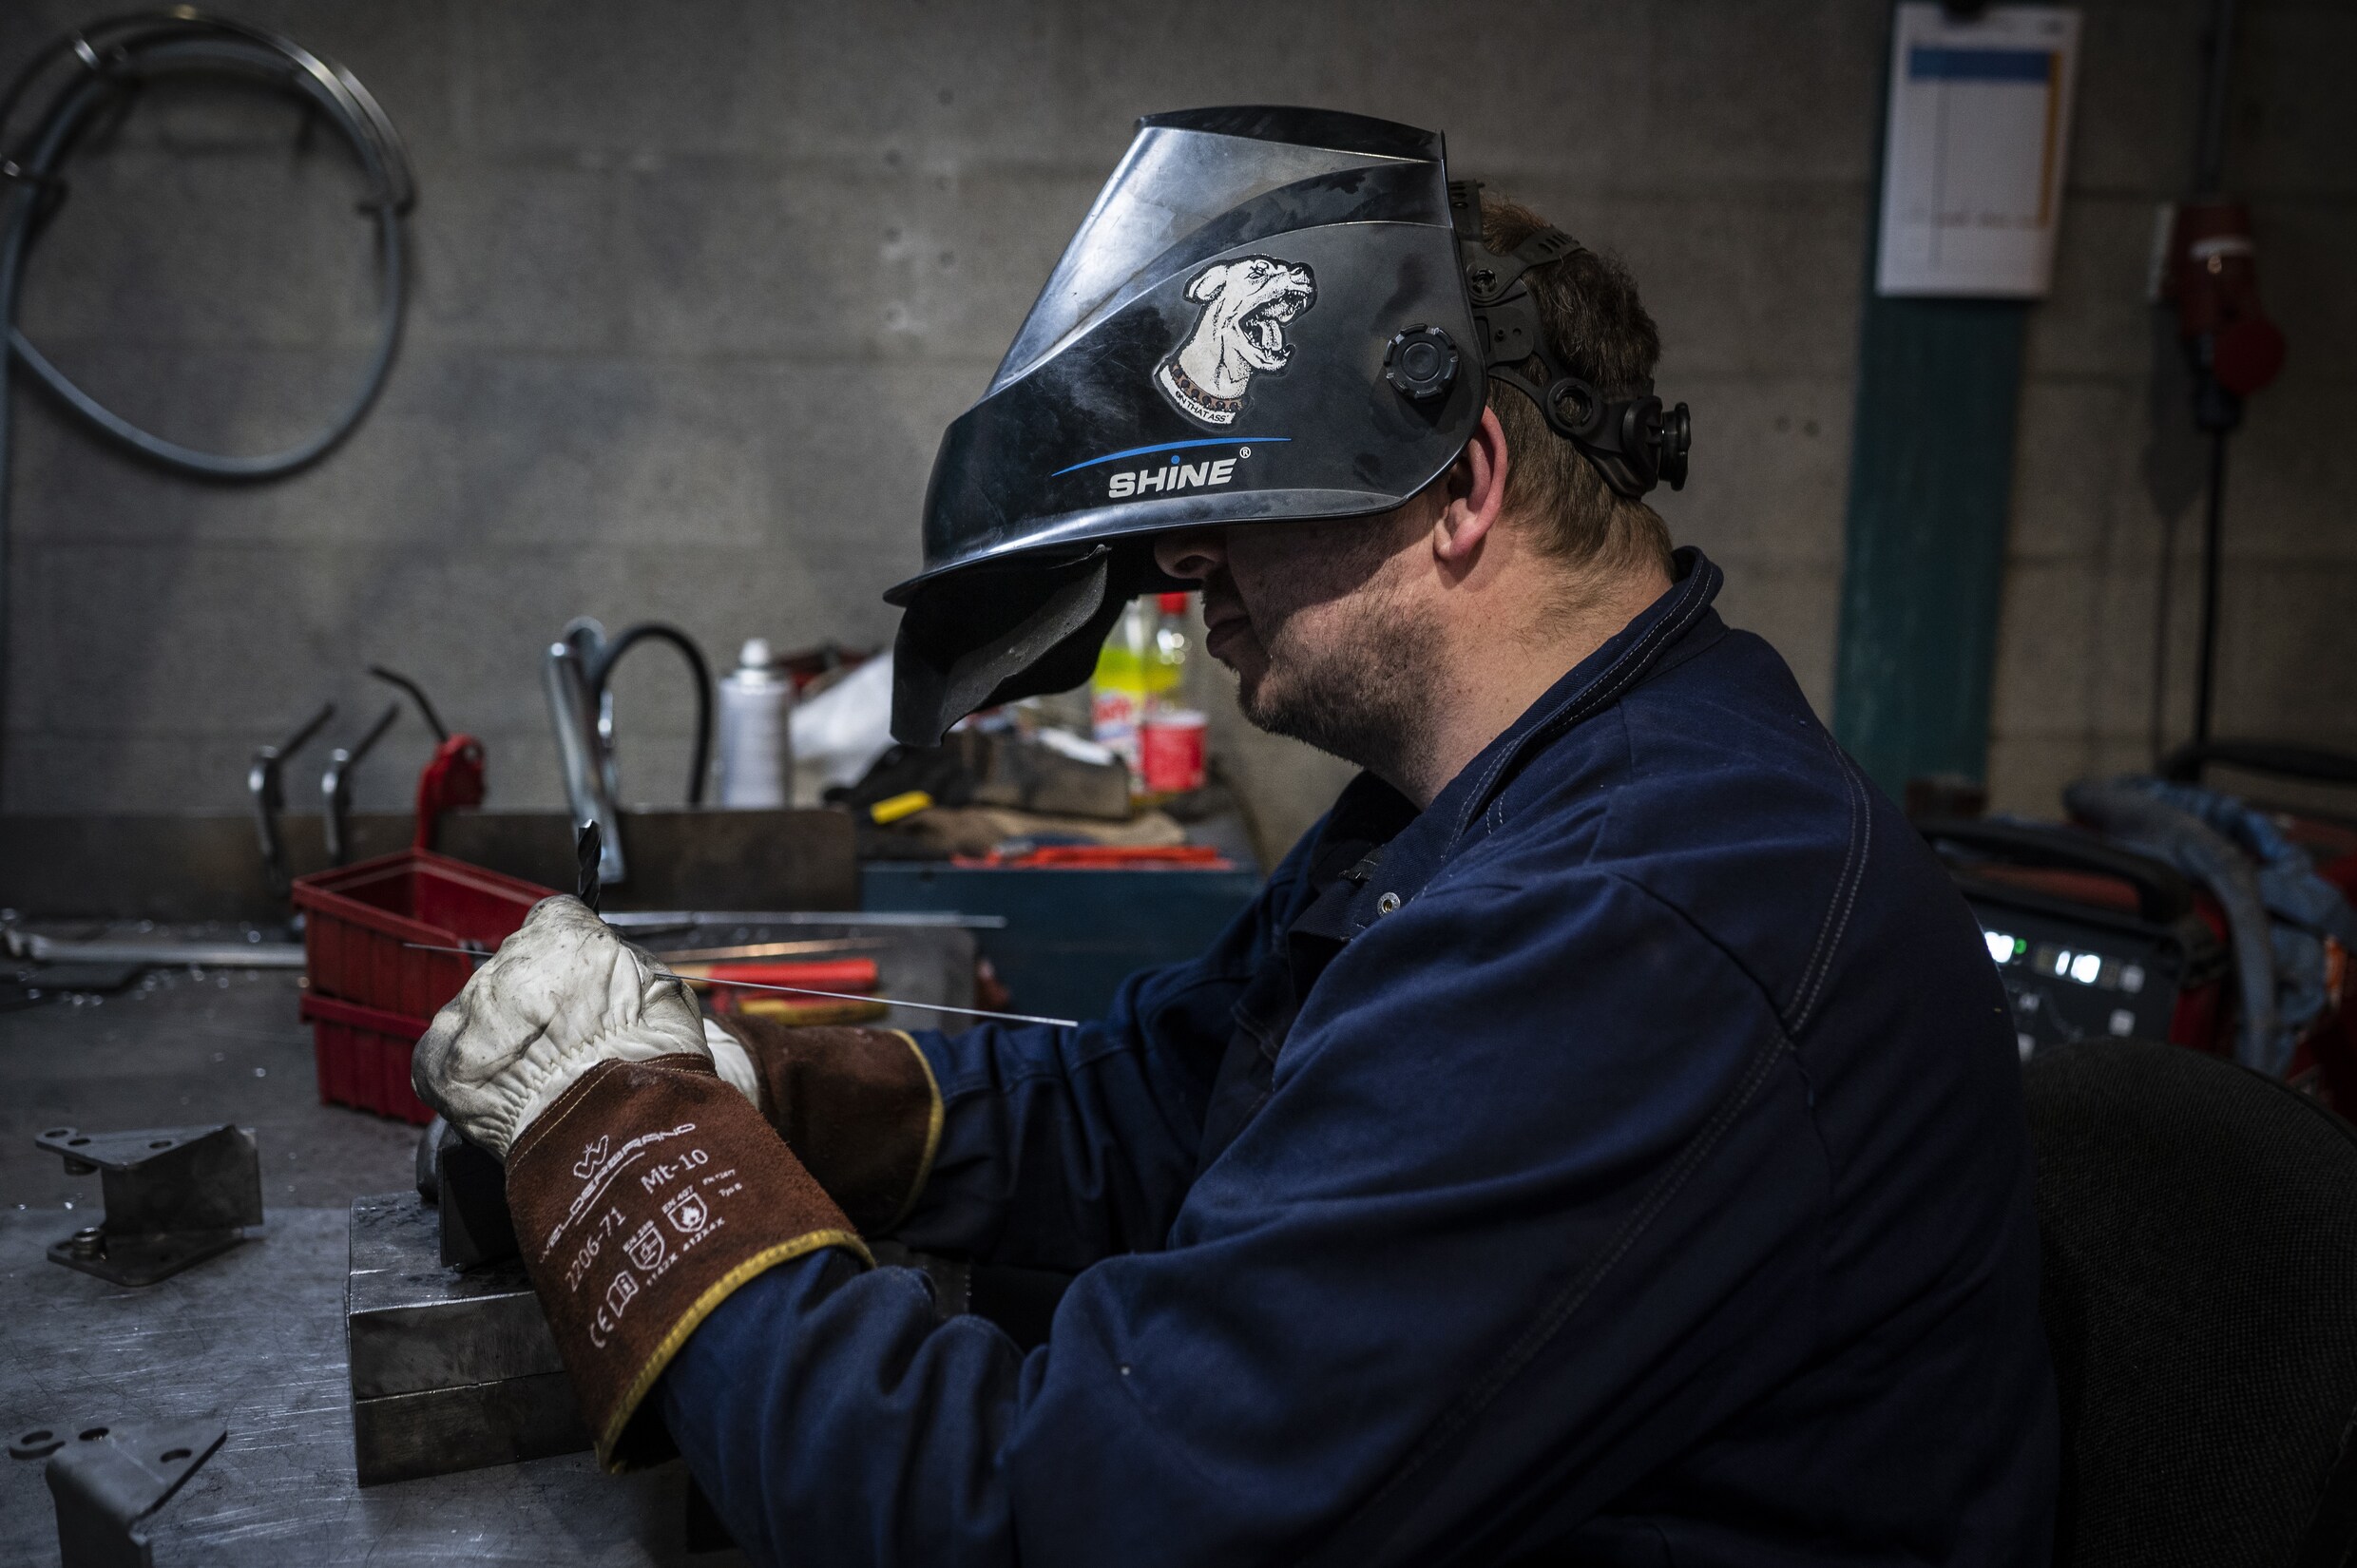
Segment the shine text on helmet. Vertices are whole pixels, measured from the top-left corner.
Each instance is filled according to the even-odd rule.
[[[1171,492],[1193,488],[1224,486],[1232,481],[1236,459],[1230,458],[1201,464],[1182,464],[1175,460],[1168,466],[1115,473],[1109,477],[1108,498],[1117,499],[1157,492]]]

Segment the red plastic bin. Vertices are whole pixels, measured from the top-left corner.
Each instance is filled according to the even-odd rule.
[[[306,985],[299,1015],[313,1026],[318,1090],[322,1102],[344,1104],[421,1124],[433,1115],[410,1087],[412,1048],[433,1016],[465,984],[474,966],[468,957],[405,948],[404,943],[495,949],[552,890],[424,850],[411,850],[295,879],[292,902],[305,913]]]

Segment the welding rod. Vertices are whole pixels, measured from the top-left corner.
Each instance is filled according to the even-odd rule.
[[[887,997],[808,988],[730,979],[676,975],[672,976],[689,985],[717,985],[737,988],[858,1002],[874,1002],[895,1006],[998,1021],[1065,1027],[1079,1027],[1077,1021],[914,1002]],[[479,961],[493,955],[478,949],[403,942],[404,948],[469,957]]]
[[[811,952],[841,952],[882,947],[887,944],[875,939],[826,939],[818,940],[765,943],[709,948],[658,952],[653,955],[666,965],[773,958]]]
[[[927,1011],[1008,1022],[1077,1028],[1076,1021],[912,1002],[883,997],[726,979],[674,975],[685,984],[724,985],[745,989],[856,1002],[875,1002]],[[594,818],[584,823],[577,844],[577,896],[595,913],[600,908],[601,829]],[[455,948],[404,942],[406,948],[458,954],[478,959],[487,956],[469,948]]]

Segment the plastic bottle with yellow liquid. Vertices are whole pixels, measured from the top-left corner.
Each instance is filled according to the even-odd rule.
[[[1116,621],[1101,652],[1092,682],[1091,712],[1094,739],[1121,755],[1131,774],[1133,794],[1142,787],[1140,742],[1147,707],[1157,681],[1154,672],[1157,620],[1144,599],[1133,599]]]
[[[1131,772],[1133,796],[1155,797],[1200,786],[1201,716],[1183,708],[1182,688],[1188,645],[1185,628],[1186,595],[1178,592],[1133,599],[1116,622],[1102,651],[1092,684],[1092,719],[1095,739],[1119,754]],[[1178,757],[1174,741],[1182,752],[1191,741],[1195,761],[1191,777],[1183,764],[1148,766]]]

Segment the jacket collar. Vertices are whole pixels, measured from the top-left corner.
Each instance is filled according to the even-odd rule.
[[[1563,736],[1611,704],[1657,670],[1708,615],[1724,574],[1691,545],[1674,552],[1672,587],[1563,677],[1474,758],[1421,813],[1391,787],[1364,773],[1345,789],[1313,855],[1314,895],[1292,928],[1293,935],[1341,944],[1416,895],[1441,870],[1491,805],[1532,760]],[[1295,942],[1296,986],[1304,992],[1323,963]]]

